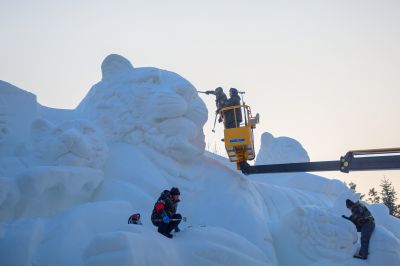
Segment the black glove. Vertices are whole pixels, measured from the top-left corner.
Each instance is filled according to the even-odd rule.
[[[348,217],[344,215],[340,216],[345,219],[349,220],[349,217]]]
[[[223,121],[222,117],[219,117],[218,122],[221,123]]]

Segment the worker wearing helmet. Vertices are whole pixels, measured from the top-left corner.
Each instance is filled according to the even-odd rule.
[[[154,206],[152,213],[151,218],[153,225],[158,226],[158,232],[163,235],[169,238],[173,237],[171,231],[175,229],[175,232],[178,232],[179,230],[178,226],[182,218],[181,214],[176,213],[179,200],[180,192],[178,188],[172,186],[171,190],[164,190],[161,194]]]
[[[242,121],[241,107],[233,109],[224,111],[225,123],[225,128],[232,128],[239,127],[239,126]],[[240,105],[240,101],[241,101],[240,97],[238,94],[238,90],[235,88],[230,88],[229,95],[230,93],[230,98],[225,101],[224,107],[227,107]]]
[[[216,101],[215,99],[217,111],[216,109],[216,114],[217,116],[220,112],[220,111],[224,106],[227,99],[227,97],[225,93],[223,91],[222,87],[218,87],[214,90],[207,91],[205,92],[207,95],[211,94],[216,96]],[[220,113],[220,115],[218,121],[220,122],[224,121]]]

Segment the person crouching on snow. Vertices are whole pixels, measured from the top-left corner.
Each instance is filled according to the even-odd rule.
[[[151,218],[153,225],[158,226],[158,232],[163,235],[169,238],[173,237],[171,231],[175,229],[175,233],[180,231],[178,226],[183,217],[180,214],[176,213],[179,200],[180,192],[178,188],[172,187],[170,191],[166,190],[163,191],[154,206],[152,213]]]
[[[362,204],[358,201],[355,203],[348,198],[346,201],[346,206],[352,213],[350,217],[342,215],[342,217],[354,223],[356,227],[358,232],[361,232],[361,247],[358,254],[353,257],[357,258],[366,260],[368,256],[368,251],[370,238],[375,228],[375,224],[374,219],[372,215],[365,205]]]

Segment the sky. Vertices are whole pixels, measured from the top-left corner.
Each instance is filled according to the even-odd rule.
[[[209,90],[221,86],[227,91],[231,86],[245,92],[245,102],[250,105],[254,113],[260,113],[261,121],[255,133],[256,147],[263,132],[269,132],[276,136],[287,136],[298,140],[308,152],[312,161],[334,160],[352,149],[400,147],[399,103],[400,81],[398,74],[400,67],[400,2],[387,0],[379,1],[368,0],[302,1],[289,0],[275,1],[262,0],[182,1],[178,0],[162,1],[101,1],[97,0],[71,1],[0,1],[0,78],[37,95],[40,104],[51,107],[71,109],[77,106],[92,85],[101,79],[100,64],[108,54],[117,53],[129,59],[135,67],[153,66],[175,72],[186,78],[199,90]],[[372,186],[378,187],[383,176],[389,178],[400,193],[400,171],[380,171],[347,174],[323,173],[324,176],[339,178],[347,182],[354,181],[364,193]],[[205,128],[207,143],[223,153],[220,133],[212,134],[214,102],[210,96],[203,96],[211,116]],[[220,124],[216,132],[223,131]]]

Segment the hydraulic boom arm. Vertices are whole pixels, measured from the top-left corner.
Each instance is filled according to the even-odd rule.
[[[282,164],[260,165],[251,166],[246,162],[241,162],[241,169],[243,173],[247,175],[251,174],[274,173],[297,172],[309,172],[332,171],[340,171],[346,173],[353,171],[389,170],[400,170],[400,148],[390,148],[388,149],[355,150],[353,150],[348,152],[337,161],[324,161],[314,162],[292,163]]]

